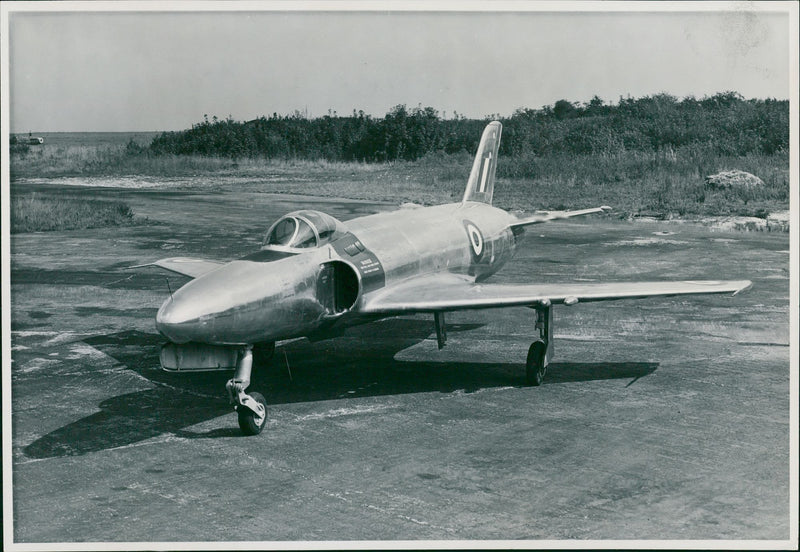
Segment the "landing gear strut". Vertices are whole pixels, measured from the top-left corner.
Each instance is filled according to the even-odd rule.
[[[250,383],[253,361],[252,345],[247,345],[240,358],[233,378],[227,382],[226,387],[230,400],[238,414],[238,424],[245,435],[258,435],[266,424],[267,416],[266,401],[262,395],[254,392],[249,396],[245,391]]]
[[[537,386],[541,385],[546,373],[547,367],[552,356],[553,350],[553,320],[552,305],[548,302],[533,306],[537,313],[537,319],[535,327],[539,332],[539,336],[531,345],[528,352],[526,364],[526,382],[528,385]]]
[[[437,344],[440,351],[443,348],[447,340],[446,326],[445,317],[445,313],[438,311],[434,313],[434,323],[436,332],[437,340]]]

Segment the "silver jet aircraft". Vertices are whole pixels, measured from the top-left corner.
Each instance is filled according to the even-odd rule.
[[[491,121],[483,133],[462,202],[364,216],[343,222],[316,210],[299,210],[285,215],[269,228],[262,249],[232,262],[181,258],[163,259],[150,264],[194,278],[164,301],[156,316],[156,328],[170,341],[161,349],[160,362],[165,371],[236,370],[226,387],[244,434],[259,434],[268,419],[264,396],[248,390],[254,357],[270,357],[277,341],[305,337],[315,340],[341,335],[343,328],[391,316],[413,313],[432,313],[439,349],[446,341],[445,312],[458,310],[526,306],[536,311],[536,335],[526,358],[526,380],[529,385],[540,385],[552,356],[553,334],[553,305],[595,301],[690,294],[737,293],[752,285],[750,281],[682,281],[662,282],[492,284],[485,281],[511,259],[528,226],[551,220],[602,212],[609,207],[542,213],[521,219],[491,205],[502,125]]]

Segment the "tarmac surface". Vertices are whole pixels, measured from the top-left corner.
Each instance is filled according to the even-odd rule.
[[[450,313],[447,346],[438,352],[432,319],[423,315],[395,318],[356,328],[340,338],[316,343],[299,340],[278,349],[272,366],[256,371],[250,389],[262,392],[270,405],[269,422],[261,436],[242,437],[223,386],[231,373],[169,374],[160,370],[154,316],[163,299],[187,279],[151,268],[129,271],[125,267],[175,255],[231,259],[257,249],[268,225],[287,210],[316,207],[342,219],[390,208],[394,205],[259,193],[256,186],[184,189],[71,188],[72,193],[123,199],[152,223],[133,227],[14,235],[11,241],[13,465],[13,532],[15,542],[446,539],[788,539],[789,531],[789,234],[715,232],[692,224],[632,223],[602,218],[536,225],[514,259],[491,282],[541,282],[695,279],[752,279],[753,288],[739,295],[618,301],[555,308],[555,357],[542,387],[523,387],[525,354],[534,334],[534,314],[526,308]],[[29,183],[27,187],[44,190],[58,187]]]

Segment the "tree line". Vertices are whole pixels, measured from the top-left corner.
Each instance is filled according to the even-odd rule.
[[[347,117],[332,112],[322,117],[310,118],[299,112],[289,115],[274,114],[245,122],[207,117],[187,130],[162,133],[153,140],[148,149],[151,154],[221,156],[235,159],[243,157],[321,159],[332,161],[382,162],[400,160],[414,161],[434,152],[474,154],[484,125],[488,120],[499,119],[503,124],[502,155],[511,157],[556,154],[591,154],[612,155],[629,151],[646,152],[673,151],[688,147],[719,155],[772,154],[789,150],[789,101],[746,99],[734,92],[724,92],[700,99],[687,97],[680,100],[668,94],[659,94],[636,99],[622,98],[615,104],[605,102],[597,96],[584,103],[561,100],[539,109],[520,108],[509,117],[490,116],[482,120],[470,119],[456,113],[447,118],[431,107],[397,105],[382,118],[355,111]]]

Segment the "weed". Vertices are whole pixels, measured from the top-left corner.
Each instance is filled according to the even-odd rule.
[[[40,231],[65,230],[129,225],[135,223],[134,214],[127,204],[117,201],[87,200],[63,196],[43,197],[33,193],[26,197],[16,197],[12,199],[10,208],[11,220],[11,232],[16,233]]]

